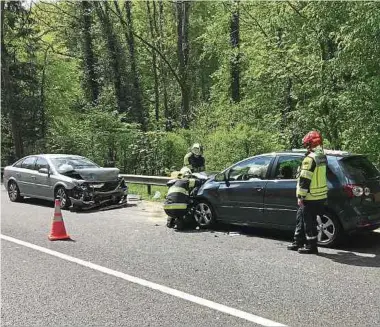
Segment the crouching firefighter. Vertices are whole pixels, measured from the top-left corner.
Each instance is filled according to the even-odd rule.
[[[328,192],[326,171],[327,159],[323,152],[323,142],[322,137],[317,131],[311,131],[302,140],[304,147],[308,150],[302,163],[297,185],[298,210],[296,217],[296,227],[294,237],[294,242],[288,246],[288,250],[294,250],[300,253],[313,254],[318,254],[317,241],[317,216],[323,215]]]
[[[167,223],[167,228],[172,228],[176,225],[178,230],[185,228],[185,218],[188,213],[189,206],[190,202],[190,194],[193,189],[201,185],[201,181],[191,177],[191,171],[188,167],[183,167],[178,175],[179,179],[169,188],[164,207],[165,212],[168,216]]]

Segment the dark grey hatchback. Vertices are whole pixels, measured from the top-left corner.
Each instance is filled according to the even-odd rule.
[[[239,162],[208,180],[198,192],[195,210],[195,218],[200,226],[210,225],[217,220],[225,223],[288,230],[294,230],[297,206],[296,195],[297,173],[300,165],[305,155],[304,151],[291,151],[285,152],[265,154],[252,157]],[[323,246],[332,246],[336,244],[344,233],[362,229],[373,230],[380,227],[380,172],[365,156],[353,154],[347,152],[326,150],[328,165],[327,172],[329,193],[325,214],[318,218],[318,245]]]

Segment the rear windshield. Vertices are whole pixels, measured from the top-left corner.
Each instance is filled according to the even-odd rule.
[[[362,156],[356,156],[352,157],[343,158],[340,162],[343,167],[345,172],[349,175],[349,177],[353,179],[362,181],[376,178],[380,176],[380,172],[377,169],[366,157]]]

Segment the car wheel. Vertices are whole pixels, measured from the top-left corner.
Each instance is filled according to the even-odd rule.
[[[202,201],[198,201],[195,205],[194,212],[194,218],[196,222],[199,227],[208,227],[212,225],[215,221],[215,216],[213,210],[211,206],[208,202],[204,201],[200,200]]]
[[[11,202],[20,202],[23,198],[20,194],[20,192],[17,183],[14,181],[10,181],[8,185],[8,195]]]
[[[55,193],[55,199],[59,199],[61,204],[61,209],[68,209],[71,204],[66,189],[62,186],[60,186],[56,188]]]
[[[318,241],[318,246],[330,247],[336,245],[340,239],[341,233],[341,226],[337,218],[331,213],[327,212],[322,216],[317,216]]]

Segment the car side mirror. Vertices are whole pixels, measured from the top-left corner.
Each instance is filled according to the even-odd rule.
[[[230,185],[229,178],[230,174],[230,170],[226,172],[224,172],[224,182],[225,182],[227,187],[231,186]]]
[[[48,168],[40,168],[38,171],[39,173],[46,174],[50,176],[50,172]]]

